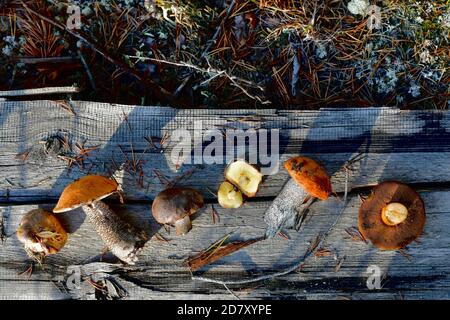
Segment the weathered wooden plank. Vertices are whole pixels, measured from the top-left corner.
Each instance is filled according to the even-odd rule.
[[[407,252],[411,257],[411,262],[397,251],[379,251],[370,245],[352,240],[344,229],[357,225],[357,212],[360,201],[358,195],[352,195],[342,217],[323,244],[323,248],[331,251],[331,256],[310,258],[300,272],[262,283],[230,286],[241,298],[358,298],[449,298],[450,280],[450,267],[447,262],[450,245],[450,236],[447,231],[450,227],[450,191],[424,191],[420,193],[425,201],[427,212],[427,225],[419,243],[412,244]],[[210,299],[232,297],[221,285],[192,281],[183,262],[188,256],[205,247],[228,232],[235,231],[235,238],[250,238],[264,234],[263,212],[270,202],[251,202],[241,209],[227,210],[216,207],[222,220],[214,225],[208,207],[194,219],[194,228],[188,235],[181,237],[166,234],[151,218],[149,205],[135,204],[124,206],[116,206],[116,210],[133,217],[133,222],[146,227],[150,233],[158,232],[171,241],[164,243],[154,237],[148,242],[140,256],[140,263],[133,267],[124,267],[114,264],[97,265],[89,264],[82,267],[82,274],[109,275],[128,291],[128,298],[197,298]],[[204,276],[220,279],[240,279],[275,271],[295,263],[302,256],[319,233],[325,231],[336,219],[341,203],[336,199],[314,203],[301,232],[288,231],[291,241],[278,237],[255,244],[202,270]],[[70,296],[84,299],[93,298],[93,288],[85,282],[80,290],[65,287],[68,267],[94,261],[103,248],[101,242],[81,212],[65,213],[63,219],[72,233],[66,246],[60,253],[48,258],[46,271],[38,270],[29,280],[30,286],[38,288],[42,282],[42,297],[48,298],[55,294],[49,283],[60,290],[59,298]],[[23,269],[26,256],[16,238],[12,236],[0,249],[0,277],[2,284],[0,295],[6,296],[13,288],[15,281],[24,281],[27,276],[17,276],[18,271]],[[14,232],[22,215],[37,205],[15,205],[1,208],[6,224],[7,233]],[[382,289],[372,291],[367,288],[367,267],[375,264],[387,275]],[[52,204],[43,204],[39,206],[51,208]],[[334,270],[340,262],[340,270]]]
[[[196,187],[210,198],[209,190],[215,190],[221,179],[224,165],[196,165],[173,163],[169,157],[176,142],[169,140],[163,153],[158,149],[152,149],[145,138],[170,136],[174,129],[187,128],[194,135],[196,125],[201,121],[203,133],[212,128],[265,129],[279,129],[281,161],[299,153],[313,156],[321,161],[332,174],[336,191],[342,191],[344,173],[339,170],[347,160],[359,153],[364,153],[366,157],[351,174],[352,185],[371,185],[385,179],[397,179],[412,183],[445,183],[449,181],[450,149],[450,139],[447,132],[450,127],[449,113],[436,111],[403,111],[386,108],[323,110],[315,111],[237,110],[177,110],[169,108],[128,106],[83,102],[69,102],[75,116],[59,103],[50,101],[0,102],[0,165],[2,172],[0,179],[0,201],[16,202],[21,201],[54,201],[67,183],[87,173],[113,173],[122,184],[128,200],[150,200],[164,187],[154,169],[173,180],[187,173],[192,173],[180,183]],[[82,170],[76,166],[69,171],[64,160],[34,152],[24,161],[15,156],[29,150],[39,150],[39,142],[55,134],[66,136],[73,142],[86,141],[86,146],[99,146],[98,150],[92,151]],[[281,169],[278,174],[269,176],[261,189],[259,196],[275,196],[287,179],[287,174]],[[143,174],[143,186],[138,185],[139,174],[123,169],[134,157],[142,161],[139,168]],[[256,145],[249,145],[249,153],[254,153]]]
[[[15,231],[22,215],[29,210],[38,206],[50,209],[66,184],[86,173],[113,173],[122,185],[128,200],[140,201],[115,208],[153,234],[159,232],[172,241],[165,243],[152,238],[143,251],[140,264],[134,267],[125,267],[111,263],[110,257],[103,257],[107,264],[97,265],[103,245],[80,211],[64,214],[63,218],[71,233],[70,240],[62,252],[48,259],[44,270],[36,270],[30,280],[18,273],[23,269],[26,255],[13,234],[0,248],[0,298],[46,298],[51,299],[72,297],[86,299],[95,298],[93,287],[84,281],[81,289],[67,288],[68,268],[81,265],[84,277],[108,277],[128,291],[128,298],[176,299],[181,298],[220,299],[233,297],[221,286],[191,280],[183,261],[189,256],[229,232],[235,231],[234,237],[246,239],[263,235],[265,228],[263,214],[271,197],[275,196],[288,178],[283,170],[266,178],[257,199],[236,210],[225,210],[215,205],[221,217],[221,222],[213,225],[209,206],[194,221],[194,229],[185,237],[168,236],[151,218],[150,201],[165,185],[158,180],[155,168],[171,180],[189,172],[181,184],[197,188],[214,203],[214,198],[208,190],[215,190],[221,180],[224,164],[194,166],[184,163],[180,167],[169,158],[175,142],[170,140],[163,150],[149,148],[148,137],[172,136],[174,129],[186,128],[192,135],[212,129],[279,129],[281,162],[296,153],[310,155],[321,161],[331,173],[335,190],[343,191],[345,175],[341,167],[357,154],[363,153],[365,157],[351,166],[349,183],[350,187],[361,187],[392,179],[413,183],[422,188],[428,214],[426,234],[420,239],[422,243],[410,245],[411,262],[397,252],[379,252],[369,245],[351,240],[344,230],[357,224],[358,195],[353,194],[342,218],[323,245],[332,252],[331,256],[310,258],[300,272],[260,284],[230,287],[243,298],[449,298],[449,268],[445,260],[449,252],[449,238],[448,186],[450,171],[450,124],[447,112],[431,111],[404,111],[382,108],[304,111],[248,110],[176,110],[169,108],[125,106],[73,101],[69,105],[50,101],[31,102],[0,102],[0,202],[6,204],[0,208],[8,234]],[[205,268],[205,275],[222,279],[236,279],[277,270],[296,263],[317,236],[332,224],[341,205],[335,198],[326,202],[315,203],[301,232],[289,232],[291,241],[279,237],[256,244]],[[84,169],[77,168],[67,169],[66,164],[55,156],[46,156],[39,142],[55,134],[70,141],[98,147],[86,160]],[[365,284],[368,265],[377,265],[388,274],[383,290],[370,291]],[[139,159],[145,185],[139,186],[134,175],[123,169],[133,157]],[[30,151],[26,160],[17,159],[15,155]],[[256,145],[251,144],[248,153],[256,152]]]

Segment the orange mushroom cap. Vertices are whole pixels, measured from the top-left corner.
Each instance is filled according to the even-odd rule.
[[[374,245],[383,250],[392,250],[401,249],[413,241],[422,234],[426,218],[425,210],[423,201],[417,192],[405,184],[393,181],[387,181],[378,185],[373,189],[372,193],[362,204],[359,210],[359,221],[358,226],[361,233],[365,238],[371,241]],[[406,219],[395,225],[386,223],[382,217],[383,209],[386,210],[386,206],[394,203],[403,205],[407,210],[407,214]]]
[[[322,200],[326,200],[332,191],[331,181],[325,169],[314,160],[307,157],[299,156],[291,158],[284,163],[285,168],[296,183],[301,186],[312,196]]]
[[[77,180],[67,186],[62,193],[56,206],[52,212],[59,213],[66,212],[102,199],[118,191],[118,184],[113,180],[103,176],[95,175],[88,175]]]

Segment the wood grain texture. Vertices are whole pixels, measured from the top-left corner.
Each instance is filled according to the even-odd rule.
[[[193,230],[182,238],[168,233],[154,221],[150,214],[150,206],[139,204],[114,207],[119,213],[133,217],[134,224],[145,226],[151,234],[158,233],[170,242],[162,242],[155,237],[147,243],[136,266],[123,266],[114,262],[110,256],[103,257],[104,263],[99,263],[103,246],[99,237],[80,211],[64,214],[62,219],[71,231],[68,243],[60,253],[48,258],[44,270],[37,269],[28,281],[26,275],[18,276],[18,271],[26,268],[26,255],[14,235],[7,239],[1,248],[0,275],[3,285],[0,294],[1,298],[8,298],[12,293],[16,297],[28,298],[14,290],[14,283],[29,283],[31,288],[42,286],[41,294],[46,298],[63,298],[69,296],[86,299],[94,297],[94,288],[85,280],[91,277],[111,277],[127,290],[129,299],[152,298],[200,298],[204,299],[233,298],[222,286],[193,281],[184,262],[187,257],[203,249],[226,233],[235,231],[231,239],[246,239],[261,236],[265,229],[263,214],[270,202],[252,202],[239,209],[227,210],[215,206],[220,216],[220,223],[213,224],[209,205],[199,213],[193,222]],[[396,251],[379,251],[371,245],[353,240],[345,230],[355,226],[360,196],[353,195],[338,223],[322,245],[330,254],[323,257],[314,256],[307,260],[300,272],[260,283],[230,286],[241,298],[298,298],[302,299],[327,298],[448,298],[450,282],[450,267],[447,262],[450,242],[447,231],[450,227],[449,191],[426,191],[421,194],[427,206],[427,223],[424,235],[415,243],[409,246],[410,260]],[[287,231],[290,240],[279,237],[257,243],[200,270],[197,274],[218,279],[245,279],[272,272],[293,264],[300,259],[318,235],[329,227],[337,217],[341,202],[336,199],[314,203],[301,232]],[[7,233],[13,233],[23,214],[38,205],[17,205],[0,208],[4,215],[8,215]],[[368,290],[366,284],[369,265],[377,265],[386,276],[382,290]],[[79,266],[83,281],[80,290],[67,287],[71,268]],[[52,208],[52,204],[42,204],[41,207]]]
[[[71,102],[72,114],[58,102],[50,101],[0,102],[0,164],[4,178],[0,179],[0,201],[16,202],[49,200],[55,201],[67,183],[87,173],[114,174],[122,185],[128,200],[151,200],[164,186],[158,177],[156,170],[166,176],[171,181],[184,175],[190,178],[180,180],[180,185],[187,185],[197,188],[210,198],[209,190],[216,190],[221,181],[225,164],[209,165],[182,164],[170,158],[172,149],[178,142],[168,139],[164,154],[158,149],[152,149],[146,138],[170,136],[174,129],[187,128],[194,137],[196,120],[202,121],[202,132],[212,129],[236,128],[241,129],[255,128],[278,129],[280,133],[280,163],[292,155],[301,154],[312,156],[324,164],[333,177],[334,187],[337,191],[342,191],[343,171],[339,171],[343,164],[358,153],[362,153],[366,156],[352,173],[350,179],[353,185],[371,185],[385,179],[398,179],[409,183],[450,182],[450,170],[444,170],[450,166],[450,137],[447,132],[450,127],[449,115],[443,112],[431,111],[401,111],[387,108],[353,109],[309,111],[241,110],[177,110],[169,108],[137,107],[84,102]],[[98,150],[92,151],[82,170],[75,165],[68,171],[66,162],[53,156],[44,157],[37,150],[41,147],[39,143],[54,135],[66,137],[73,143],[85,143],[87,147],[98,146]],[[260,190],[259,196],[276,196],[287,179],[287,173],[280,169],[278,174],[269,176]],[[144,182],[143,187],[138,184],[139,176],[125,167],[134,158],[140,161]],[[32,155],[25,161],[17,159],[16,155],[32,150]],[[252,154],[257,146],[251,145],[248,152]]]
[[[238,110],[175,110],[170,108],[122,106],[88,102],[70,102],[71,113],[60,102],[46,101],[27,102],[0,102],[0,210],[7,234],[12,234],[0,248],[0,298],[96,299],[94,287],[86,280],[104,280],[113,296],[126,294],[126,299],[215,299],[234,298],[220,285],[192,281],[184,262],[186,258],[204,248],[227,233],[234,231],[232,239],[244,240],[263,235],[265,230],[264,212],[289,177],[284,170],[266,178],[257,197],[239,209],[227,210],[220,208],[210,190],[215,191],[222,179],[225,164],[201,165],[182,164],[179,170],[169,157],[174,144],[170,139],[163,151],[151,148],[147,138],[170,136],[174,129],[185,128],[193,134],[200,131],[195,120],[202,120],[202,133],[212,128],[279,129],[281,162],[292,155],[305,154],[319,160],[330,171],[335,191],[343,192],[345,176],[342,166],[355,155],[363,154],[363,159],[353,164],[349,173],[349,185],[353,190],[343,216],[323,244],[329,253],[322,257],[310,257],[300,272],[256,284],[229,286],[240,298],[339,299],[381,299],[426,298],[449,299],[450,275],[447,259],[450,253],[450,217],[449,206],[450,158],[449,113],[434,111],[403,111],[385,108],[353,109],[328,109],[316,111]],[[62,214],[61,218],[71,234],[66,247],[58,254],[47,259],[44,269],[37,268],[30,279],[17,273],[26,268],[26,255],[14,234],[23,214],[37,207],[51,209],[65,185],[88,172],[112,174],[122,183],[127,205],[117,205],[115,199],[108,199],[116,210],[147,230],[152,237],[157,232],[170,242],[163,242],[154,237],[147,243],[136,266],[129,267],[118,264],[108,255],[102,257],[103,244],[81,211]],[[353,240],[344,229],[356,226],[360,192],[365,193],[367,189],[355,189],[391,179],[400,180],[412,184],[422,193],[427,209],[427,222],[424,235],[408,249],[411,261],[398,252],[382,252],[365,243]],[[279,237],[257,243],[203,269],[198,274],[219,279],[241,279],[280,270],[297,262],[320,233],[325,231],[335,220],[342,204],[339,200],[333,198],[327,201],[314,203],[300,232],[288,231],[290,240]],[[155,170],[171,180],[188,173],[178,184],[198,188],[210,202],[195,218],[192,231],[183,238],[168,233],[151,218],[151,202],[155,195],[165,187]],[[85,142],[86,147],[99,146],[86,160],[84,170],[75,166],[68,170],[66,162],[54,156],[43,156],[40,142],[55,134],[68,137],[71,142]],[[386,275],[382,290],[369,290],[366,285],[369,265],[378,265]],[[130,170],[122,170],[133,157],[137,157],[144,174],[144,185],[140,186]],[[80,270],[82,279],[79,290],[67,284],[72,269]],[[220,216],[220,221],[214,224],[211,216],[212,204]],[[28,158],[24,160],[16,155],[29,151]],[[249,153],[256,151],[252,144]]]

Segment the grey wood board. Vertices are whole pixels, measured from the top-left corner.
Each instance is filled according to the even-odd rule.
[[[448,113],[436,111],[403,111],[385,108],[351,109],[325,109],[317,111],[235,110],[177,110],[170,108],[114,105],[88,102],[69,102],[75,116],[62,107],[60,102],[50,101],[34,101],[30,102],[0,102],[0,165],[2,172],[0,179],[0,202],[55,201],[67,183],[87,173],[114,174],[122,185],[128,200],[151,200],[165,186],[158,177],[160,171],[170,181],[185,176],[178,184],[199,188],[207,198],[214,199],[209,191],[215,191],[222,179],[225,163],[214,165],[175,164],[170,158],[174,143],[169,142],[164,151],[152,149],[145,138],[170,136],[174,129],[187,128],[194,136],[196,120],[202,121],[203,133],[212,128],[256,128],[277,129],[280,133],[280,157],[278,174],[268,176],[258,195],[264,197],[277,195],[287,178],[287,174],[281,167],[282,162],[292,155],[301,154],[310,155],[323,163],[333,177],[335,191],[342,191],[344,174],[341,169],[343,164],[358,153],[363,153],[365,157],[350,174],[351,185],[371,185],[386,179],[396,179],[411,183],[445,183],[449,181],[450,149],[450,140],[447,135],[447,129],[450,125]],[[40,147],[39,142],[55,134],[66,136],[73,142],[85,142],[87,146],[98,146],[98,150],[92,151],[86,160],[84,168],[73,166],[68,170],[66,162],[58,158],[29,156],[25,161],[18,159],[17,155]],[[139,160],[144,182],[142,187],[138,182],[140,174],[126,168],[133,156]],[[255,152],[255,146],[251,144],[249,153]]]
[[[144,226],[153,235],[156,231],[170,242],[164,243],[154,237],[147,243],[141,255],[139,264],[131,267],[117,264],[107,256],[102,259],[108,263],[98,264],[103,246],[100,239],[80,211],[64,214],[62,218],[71,233],[68,243],[61,252],[48,258],[44,270],[37,269],[30,279],[17,273],[26,268],[26,255],[14,234],[1,247],[0,263],[2,287],[0,295],[22,294],[13,290],[14,281],[30,283],[30,287],[38,287],[41,282],[43,298],[55,295],[55,285],[60,292],[57,297],[93,298],[93,288],[84,280],[82,289],[67,289],[68,268],[80,265],[87,277],[101,272],[110,275],[127,290],[129,299],[147,298],[192,297],[205,298],[232,297],[222,286],[190,280],[190,273],[184,264],[185,259],[227,233],[234,231],[232,238],[245,239],[260,236],[264,231],[263,212],[271,202],[252,202],[239,209],[226,210],[214,205],[220,216],[220,222],[212,223],[210,204],[194,218],[192,231],[184,237],[176,237],[173,233],[169,234],[152,219],[149,206],[141,204],[114,206],[117,211],[131,218],[137,225]],[[254,284],[229,286],[244,298],[402,298],[449,298],[450,270],[447,261],[450,244],[450,237],[447,231],[450,226],[449,191],[425,191],[420,193],[426,203],[427,222],[424,234],[419,241],[410,245],[407,252],[409,259],[396,251],[380,251],[369,244],[353,240],[345,230],[357,225],[357,212],[360,202],[358,194],[352,195],[340,220],[321,247],[330,251],[330,255],[322,257],[315,256],[308,259],[301,270],[280,278]],[[337,218],[342,202],[334,198],[326,201],[314,203],[303,228],[299,232],[287,231],[290,241],[280,237],[255,244],[200,270],[199,274],[217,279],[245,279],[279,270],[295,263],[300,259],[318,235],[326,230]],[[6,222],[7,234],[13,234],[23,214],[29,210],[38,207],[51,208],[52,204],[3,206],[1,210]],[[365,284],[368,278],[367,267],[377,265],[385,276],[382,290],[369,290]]]

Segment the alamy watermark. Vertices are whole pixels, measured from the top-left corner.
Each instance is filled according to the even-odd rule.
[[[81,10],[79,6],[77,5],[69,5],[67,8],[67,14],[69,15],[67,20],[66,27],[70,30],[72,30],[77,29],[77,30],[81,29],[82,25],[81,20]]]
[[[173,146],[170,152],[170,161],[174,164],[203,164],[207,165],[214,164],[226,164],[231,162],[236,159],[243,159],[252,164],[259,166],[263,175],[268,175],[277,174],[279,167],[280,155],[279,129],[257,129],[252,128],[246,129],[233,129],[229,128],[224,130],[216,129],[203,130],[203,121],[194,121],[193,130],[183,129],[176,129],[171,132],[170,141]]]
[[[380,290],[382,286],[381,284],[382,280],[382,272],[380,267],[376,265],[371,265],[367,267],[366,273],[369,275],[366,282],[367,288],[370,290]]]
[[[69,290],[81,289],[81,268],[78,266],[69,266],[66,272],[68,275],[66,282],[66,285]]]

